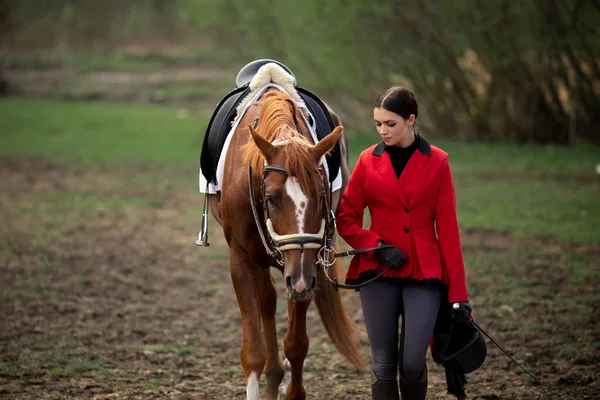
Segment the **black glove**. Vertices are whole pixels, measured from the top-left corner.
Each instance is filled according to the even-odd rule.
[[[471,307],[468,302],[457,302],[452,304],[452,318],[453,320],[457,318],[459,318],[466,321],[470,320],[472,311]]]
[[[390,245],[386,245],[384,242],[380,242],[380,247],[374,251],[373,257],[379,259],[385,263],[391,271],[392,270],[397,269],[406,263],[408,259],[406,255],[402,251],[395,247]]]

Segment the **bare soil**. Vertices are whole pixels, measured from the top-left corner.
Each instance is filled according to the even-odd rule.
[[[244,375],[238,361],[241,341],[241,319],[229,276],[226,245],[218,226],[212,224],[210,234],[211,247],[201,249],[193,244],[200,222],[201,197],[191,188],[132,186],[129,175],[193,176],[194,171],[178,170],[157,173],[151,169],[127,170],[74,167],[27,160],[1,160],[0,171],[0,399],[245,399]],[[564,268],[557,267],[565,253],[579,255],[589,268],[598,268],[600,249],[532,239],[523,240],[493,232],[463,231],[464,253],[483,257],[504,252],[509,273],[501,268],[468,271],[475,317],[481,326],[542,381],[553,399],[600,399],[600,308],[598,278],[575,284]],[[311,345],[305,371],[305,385],[310,399],[370,399],[369,373],[354,370],[334,349],[316,314],[316,307],[311,307],[308,326]],[[469,375],[468,395],[470,399],[544,399],[543,392],[504,355],[488,341],[489,355],[484,367]],[[344,292],[344,300],[349,314],[357,323],[357,334],[368,359],[368,343],[357,293]],[[447,399],[443,370],[429,359],[429,399]],[[286,311],[282,280],[276,275],[282,293],[278,301],[278,324],[281,339],[286,329]],[[497,300],[502,292],[510,291],[518,286],[520,303],[503,304]],[[533,257],[515,255],[514,248],[536,250],[543,256]],[[65,192],[78,201],[56,202]],[[117,200],[123,204],[102,208],[102,203],[112,204]],[[80,199],[97,199],[91,205]]]

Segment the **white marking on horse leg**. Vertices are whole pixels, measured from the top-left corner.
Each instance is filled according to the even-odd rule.
[[[287,389],[291,383],[291,366],[289,361],[286,357],[283,362],[284,376],[279,386],[279,391],[284,397],[287,393]],[[306,358],[303,363],[303,369],[306,365]]]
[[[248,378],[247,383],[246,392],[247,396],[247,400],[259,400],[259,383],[258,381],[256,372],[252,372]]]
[[[284,361],[283,366],[284,372],[284,376],[279,386],[279,391],[284,397],[287,393],[287,389],[291,383],[291,367],[288,359],[286,358]]]

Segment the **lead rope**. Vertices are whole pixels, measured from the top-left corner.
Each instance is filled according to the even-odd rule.
[[[376,276],[366,281],[356,285],[346,284],[340,284],[337,280],[337,278],[332,279],[328,273],[328,268],[334,265],[335,261],[330,264],[328,260],[329,250],[325,247],[320,250],[324,250],[323,257],[319,254],[325,275],[329,282],[333,284],[336,290],[339,288],[346,289],[353,289],[355,290],[367,285],[379,278],[389,270],[389,266],[387,268]],[[357,249],[336,253],[334,253],[334,258],[346,257],[351,255],[362,254],[379,249],[395,247],[391,245],[380,245],[382,246],[362,249]]]

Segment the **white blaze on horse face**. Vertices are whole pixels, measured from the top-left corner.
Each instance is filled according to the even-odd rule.
[[[258,381],[256,372],[252,372],[248,378],[247,383],[246,393],[247,395],[247,400],[259,400],[259,383]]]
[[[304,233],[304,222],[308,201],[299,184],[297,178],[292,177],[287,179],[285,185],[286,191],[294,203],[296,208],[295,213],[298,226],[298,234]],[[304,278],[303,273],[304,253],[302,251],[300,263],[301,269],[300,278],[294,287],[297,292],[301,292],[307,287]]]
[[[303,192],[298,182],[297,178],[291,177],[286,180],[285,186],[287,193],[293,201],[296,207],[295,215],[296,215],[298,227],[298,233],[300,234],[304,233],[304,221],[308,200],[306,196]]]

